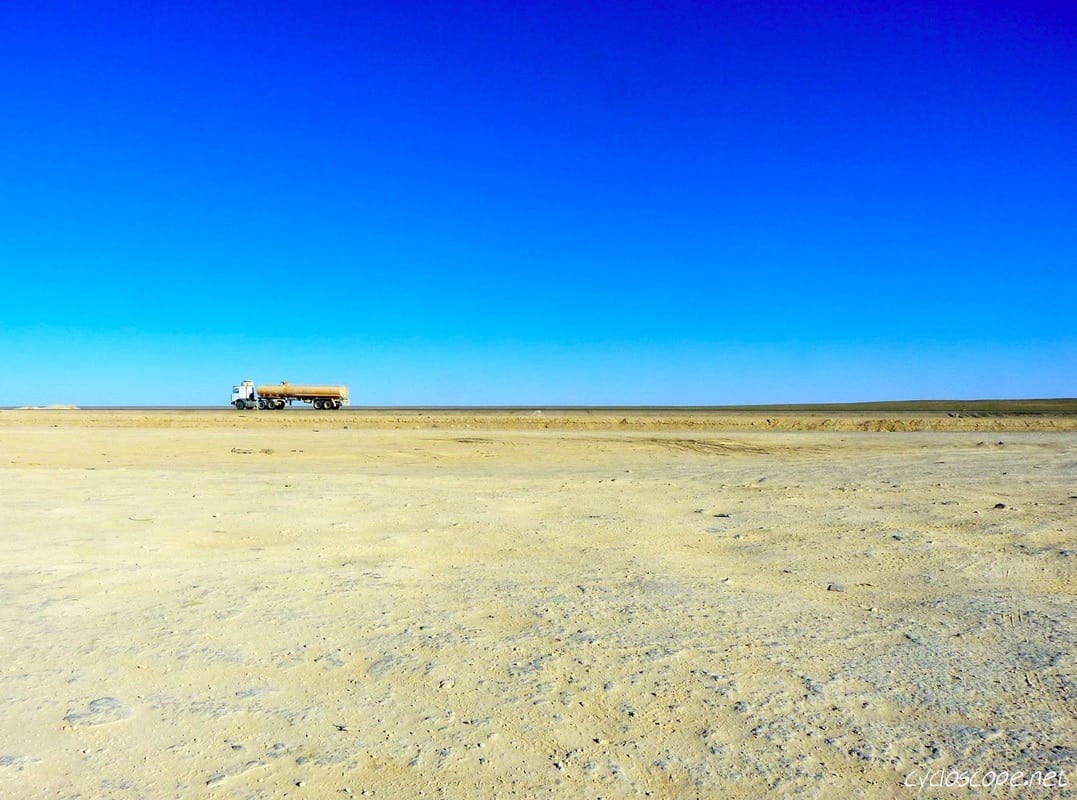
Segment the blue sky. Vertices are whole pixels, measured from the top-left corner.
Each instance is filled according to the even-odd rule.
[[[354,404],[710,404],[1077,395],[1077,7],[1071,3],[819,2],[334,3],[230,2],[151,3],[14,1],[0,5],[0,267],[0,404],[223,404],[237,380],[349,383]]]

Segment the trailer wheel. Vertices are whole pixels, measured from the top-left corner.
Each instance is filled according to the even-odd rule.
[[[243,400],[237,399],[234,403],[234,407],[238,410],[244,410],[245,404]]]
[[[283,410],[285,407],[285,402],[282,398],[275,401],[275,410]]]
[[[266,407],[266,402],[264,398],[259,398],[258,403],[258,408],[264,410]]]

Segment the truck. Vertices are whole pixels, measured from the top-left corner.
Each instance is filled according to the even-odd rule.
[[[312,404],[315,409],[324,410],[336,410],[348,403],[349,395],[347,385],[296,385],[285,381],[276,385],[260,385],[256,387],[250,379],[232,388],[231,403],[237,410],[268,409],[280,410],[296,401]]]

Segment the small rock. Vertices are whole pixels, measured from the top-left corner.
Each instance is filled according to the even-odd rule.
[[[1003,503],[998,503],[994,505],[994,509],[1005,509],[1006,505]]]
[[[845,592],[846,590],[845,585],[834,583],[828,584],[827,590],[833,592]]]

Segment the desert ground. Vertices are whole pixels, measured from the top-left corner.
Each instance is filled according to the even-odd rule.
[[[722,798],[1065,797],[1077,795],[1077,423],[1073,416],[716,414],[619,412],[315,412],[293,409],[282,412],[0,410],[0,796],[7,798],[402,798]],[[1038,785],[972,789],[926,785],[962,771],[980,784],[1021,771]]]

